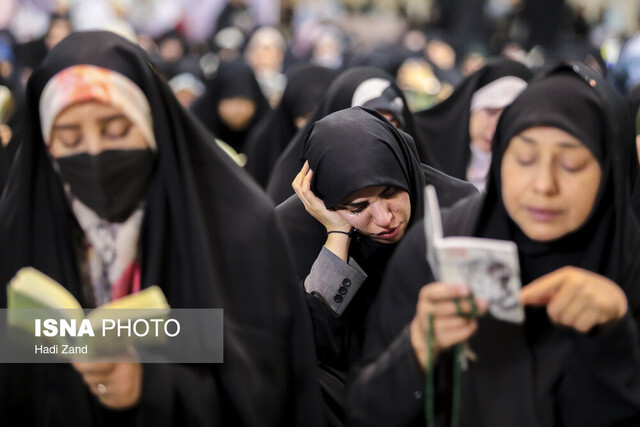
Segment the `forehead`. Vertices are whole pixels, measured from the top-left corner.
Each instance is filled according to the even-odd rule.
[[[580,149],[589,150],[581,141],[571,134],[557,127],[541,126],[527,128],[512,138],[512,142],[516,141],[520,144],[527,144],[542,149],[565,149],[580,150]]]
[[[121,108],[112,104],[105,103],[97,101],[88,101],[70,105],[60,112],[54,120],[54,127],[67,124],[84,122],[98,120],[115,115],[124,114]]]
[[[345,198],[344,203],[363,202],[376,197],[380,195],[384,190],[390,186],[378,185],[380,186],[368,186],[354,192]]]

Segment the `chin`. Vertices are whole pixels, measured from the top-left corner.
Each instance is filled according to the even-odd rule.
[[[564,236],[569,233],[564,232],[560,232],[557,230],[552,230],[546,229],[548,230],[535,229],[525,230],[523,229],[524,234],[531,239],[535,241],[544,242],[548,242],[556,240]]]

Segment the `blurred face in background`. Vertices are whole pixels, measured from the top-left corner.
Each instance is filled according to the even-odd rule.
[[[184,56],[185,52],[184,47],[182,43],[179,39],[171,37],[164,40],[160,43],[159,48],[160,55],[162,59],[168,62],[175,62]]]
[[[469,135],[471,143],[480,150],[487,152],[491,152],[491,144],[499,118],[504,108],[484,108],[471,112],[469,126]]]
[[[45,43],[50,51],[55,45],[56,45],[70,34],[71,34],[72,30],[71,24],[69,20],[65,18],[56,18],[51,21],[50,27],[45,37]]]
[[[227,127],[235,131],[241,131],[247,128],[255,114],[256,110],[256,103],[251,99],[236,97],[238,98],[226,98],[221,100],[218,105],[218,112],[220,117]]]
[[[285,44],[283,37],[275,28],[264,28],[257,31],[251,39],[248,46],[246,56],[248,62],[256,75],[261,75],[267,73],[280,73],[283,67]]]

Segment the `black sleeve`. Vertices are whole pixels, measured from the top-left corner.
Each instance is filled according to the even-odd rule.
[[[452,177],[436,169],[430,167],[426,165],[422,165],[422,170],[425,177],[425,182],[435,187],[438,197],[439,203],[442,208],[450,207],[459,201],[467,197],[478,193],[477,188],[472,184],[466,181]]]
[[[414,315],[419,291],[424,285],[433,281],[425,256],[426,246],[424,237],[422,221],[414,225],[396,250],[387,267],[380,292],[368,321],[363,356],[358,368],[353,372],[354,380],[349,391],[348,408],[350,421],[355,425],[424,425],[423,375],[414,354],[409,335],[408,327]]]
[[[567,364],[566,372],[559,391],[560,407],[565,426],[610,426],[614,425],[635,426],[640,425],[640,352],[638,327],[629,311],[620,321],[597,334],[577,335],[574,338],[575,351],[574,356]]]
[[[143,379],[142,392],[139,407],[141,425],[186,425],[203,426],[208,425],[214,420],[222,420],[221,407],[210,365],[192,366],[173,364],[144,364],[143,369]]]
[[[302,289],[307,278],[319,257],[326,239],[326,232],[323,226],[305,210],[304,206],[297,196],[293,195],[277,207],[275,212],[285,231],[285,235],[293,250],[296,277]],[[326,300],[327,295],[320,295],[313,291],[305,294],[313,327],[313,334],[318,360],[324,365],[346,371],[349,363],[349,350],[352,346],[353,333],[350,329],[350,311],[339,317]],[[334,272],[327,277],[333,277],[334,285],[341,287],[344,280],[349,279],[348,293],[354,294],[365,276],[357,265],[344,263],[340,260],[345,270],[349,270],[354,274],[341,276],[339,272]],[[341,305],[347,305],[350,300],[340,295]],[[327,268],[331,266],[325,264],[323,268]],[[356,276],[361,278],[356,281]]]

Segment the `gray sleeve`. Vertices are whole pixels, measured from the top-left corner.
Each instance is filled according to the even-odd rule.
[[[350,257],[348,264],[325,247],[323,246],[320,253],[314,263],[309,274],[306,278],[304,284],[306,292],[321,296],[324,301],[329,307],[333,311],[338,315],[342,314],[364,281],[368,277],[354,259]]]

